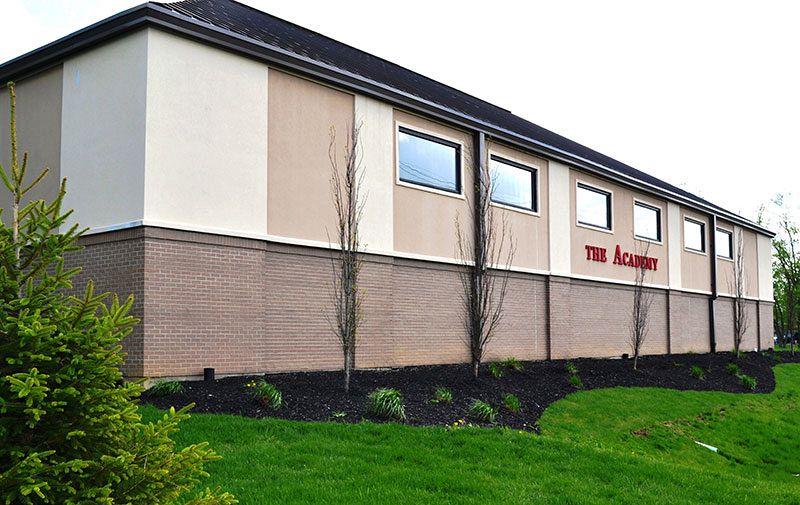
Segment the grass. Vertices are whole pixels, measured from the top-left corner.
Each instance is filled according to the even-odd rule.
[[[540,421],[542,436],[505,429],[470,429],[418,428],[394,424],[307,423],[270,419],[259,420],[225,415],[194,415],[175,437],[180,446],[206,439],[225,459],[207,465],[212,475],[203,486],[221,486],[237,495],[242,504],[291,503],[505,503],[599,504],[712,503],[725,504],[772,503],[800,504],[800,462],[796,456],[800,451],[800,365],[778,365],[775,371],[778,388],[768,395],[676,391],[650,388],[619,388],[577,392],[551,405]],[[140,409],[149,420],[161,413],[146,405]],[[698,446],[696,440],[721,448],[719,455]]]

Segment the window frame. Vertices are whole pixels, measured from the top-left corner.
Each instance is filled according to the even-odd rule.
[[[663,207],[635,198],[633,200],[633,233],[634,239],[658,244],[663,244],[663,218],[662,220],[663,211]],[[637,235],[635,226],[636,222],[635,215],[637,205],[638,206],[657,212],[657,239],[640,235]]]
[[[601,232],[613,234],[614,232],[613,191],[576,179],[575,190],[575,218],[576,226],[582,227]],[[578,202],[578,189],[584,189],[607,196],[607,204],[606,213],[609,226],[604,227],[593,224],[580,221],[577,208]]]
[[[733,230],[729,230],[721,227],[717,227],[715,231],[715,246],[718,244],[716,233],[723,233],[728,236],[728,240],[730,256],[720,255],[718,247],[715,247],[716,257],[725,260],[733,262],[734,261],[733,234]]]
[[[707,242],[705,234],[706,223],[697,219],[684,215],[683,220],[684,223],[682,229],[683,247],[685,251],[697,254],[707,255]],[[686,244],[686,232],[685,223],[686,221],[699,225],[701,228],[701,243],[702,249],[700,250],[689,247]]]
[[[395,132],[396,184],[415,189],[427,191],[442,195],[464,199],[463,169],[464,144],[456,139],[444,137],[425,130],[425,129],[399,122],[396,122]],[[408,135],[452,148],[456,149],[456,155],[455,159],[456,163],[456,191],[431,184],[403,179],[400,173],[400,132]]]
[[[538,216],[540,215],[539,208],[539,168],[535,166],[525,164],[514,160],[507,157],[490,152],[489,159],[490,164],[487,168],[487,173],[491,178],[491,161],[495,161],[519,169],[526,171],[531,173],[531,184],[532,208],[522,206],[511,203],[495,200],[490,194],[490,204],[496,206],[526,213]]]

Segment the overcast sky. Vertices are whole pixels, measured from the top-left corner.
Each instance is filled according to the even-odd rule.
[[[789,1],[674,1],[667,2],[619,1],[502,1],[487,2],[412,0],[402,2],[246,0],[248,4],[394,62],[503,107],[531,121],[681,187],[753,220],[759,206],[778,192],[798,194],[791,200],[796,208],[800,202],[800,163],[795,155],[800,141],[800,3]],[[5,61],[140,2],[124,0],[3,0],[3,15],[0,21],[0,61]]]

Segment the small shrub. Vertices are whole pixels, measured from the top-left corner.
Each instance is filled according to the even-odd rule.
[[[262,404],[270,407],[274,410],[280,409],[283,404],[281,392],[272,384],[262,379],[257,382],[248,384],[248,386],[253,388],[253,396]]]
[[[751,390],[755,390],[757,386],[757,380],[753,377],[745,374],[739,375],[739,379],[742,385]]]
[[[154,396],[164,396],[183,393],[185,388],[181,382],[172,380],[167,380],[163,381],[156,381],[148,390],[149,393]]]
[[[513,357],[509,357],[502,363],[507,369],[515,371],[520,371],[524,370],[524,366],[517,358]]]
[[[726,366],[726,370],[729,374],[734,376],[738,376],[740,372],[739,366],[735,363],[728,363]]]
[[[572,362],[567,362],[565,366],[566,371],[571,375],[577,375],[579,371],[577,366]]]
[[[453,395],[451,390],[447,388],[441,386],[437,386],[434,392],[434,396],[430,403],[434,404],[438,404],[442,403],[451,404],[453,403]]]
[[[507,410],[513,413],[519,413],[522,407],[520,399],[516,395],[512,394],[507,394],[502,397],[503,404]]]
[[[374,391],[368,395],[367,406],[367,412],[372,415],[387,419],[393,419],[402,421],[406,419],[405,411],[402,394],[397,389],[391,388],[381,388]]]
[[[497,409],[489,404],[478,399],[474,399],[468,408],[468,414],[476,420],[485,422],[494,423],[497,415]]]
[[[491,376],[497,379],[501,378],[505,375],[505,371],[503,365],[499,363],[488,363],[488,370]]]
[[[695,365],[693,365],[690,370],[690,374],[694,377],[699,380],[705,380],[706,375],[704,370],[699,366]]]
[[[577,375],[570,375],[569,378],[569,382],[574,388],[579,389],[583,388],[583,383],[581,378]]]

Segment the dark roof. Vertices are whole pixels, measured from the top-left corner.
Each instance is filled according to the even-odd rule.
[[[546,152],[562,155],[565,160],[578,162],[578,166],[588,166],[631,183],[641,183],[644,187],[663,192],[668,198],[681,200],[765,233],[772,233],[752,222],[686,191],[517,116],[506,110],[400,66],[310,30],[232,0],[185,0],[176,2],[155,2],[132,9],[0,66],[0,77],[4,77],[6,68],[52,46],[65,43],[117,18],[123,18],[139,9],[164,12],[192,23],[192,28],[181,30],[188,34],[203,27],[234,36],[237,40],[251,41],[259,45],[279,50],[283,57],[292,56],[326,69],[327,73],[338,72],[349,77],[350,82],[362,80],[446,111],[450,114],[479,123],[524,143],[532,143]],[[148,21],[153,22],[158,12],[150,12]]]

